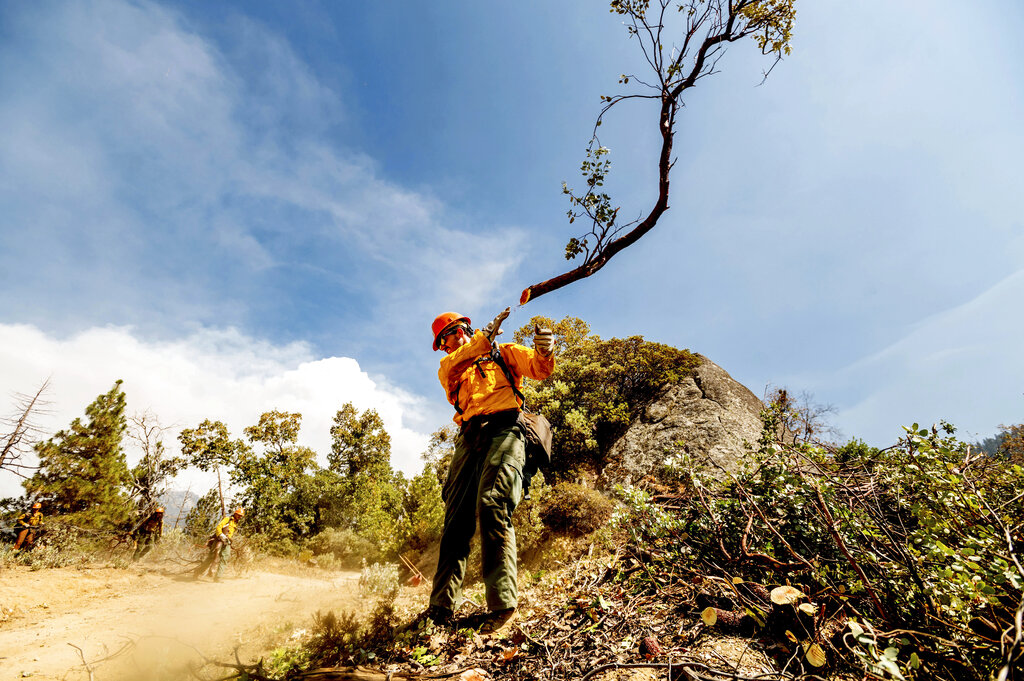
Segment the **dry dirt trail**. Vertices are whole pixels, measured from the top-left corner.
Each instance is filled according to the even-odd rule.
[[[201,660],[200,654],[221,661],[231,661],[236,647],[241,660],[248,663],[287,641],[293,632],[310,627],[315,611],[359,610],[363,605],[358,592],[358,573],[325,571],[295,567],[275,571],[254,569],[243,575],[232,575],[217,584],[208,579],[194,582],[178,571],[153,564],[125,569],[111,567],[46,569],[10,568],[0,571],[0,679],[54,679],[74,681],[91,679],[74,645],[81,649],[96,681],[190,678],[182,666]],[[125,647],[125,643],[134,643],[114,659],[99,661]]]

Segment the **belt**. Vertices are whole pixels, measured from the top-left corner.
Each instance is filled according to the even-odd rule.
[[[494,427],[500,429],[511,427],[518,421],[519,409],[510,409],[506,410],[484,414],[479,414],[463,422],[460,428],[460,432],[465,439],[469,434],[479,432],[487,428]]]

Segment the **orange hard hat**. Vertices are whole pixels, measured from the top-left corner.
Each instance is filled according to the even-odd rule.
[[[459,322],[463,322],[467,325],[472,324],[470,319],[455,312],[445,312],[435,318],[432,324],[432,330],[434,338],[433,345],[433,351],[439,350],[439,338],[442,333],[454,324]]]
[[[41,509],[42,505],[40,502],[37,502],[32,505],[32,509]]]
[[[163,514],[164,512],[164,508],[162,507],[157,507],[155,510],[155,512],[159,514]]]
[[[240,517],[244,517],[245,514],[243,508],[239,507],[234,511],[233,515]]]

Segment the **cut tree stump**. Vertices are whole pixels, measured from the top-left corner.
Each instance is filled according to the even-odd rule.
[[[724,633],[749,634],[753,633],[756,628],[756,621],[745,612],[729,611],[711,607],[707,607],[702,613],[702,620],[707,626],[716,628]]]

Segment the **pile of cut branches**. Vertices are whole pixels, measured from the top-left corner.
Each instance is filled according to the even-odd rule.
[[[635,492],[628,496],[631,520],[622,526],[629,529],[634,544],[652,546],[648,569],[680,570],[679,564],[714,580],[731,607],[705,612],[706,619],[774,642],[780,652],[800,651],[807,662],[869,678],[931,678],[955,681],[1019,678],[1021,661],[1022,578],[1020,502],[1024,488],[1022,468],[1006,458],[979,454],[955,438],[952,425],[922,429],[915,424],[895,446],[880,451],[855,441],[841,448],[782,443],[775,436],[781,415],[775,406],[764,413],[765,426],[757,455],[723,485],[701,476],[683,459],[673,462],[680,486],[653,496]],[[776,598],[765,587],[792,586],[788,596]]]

